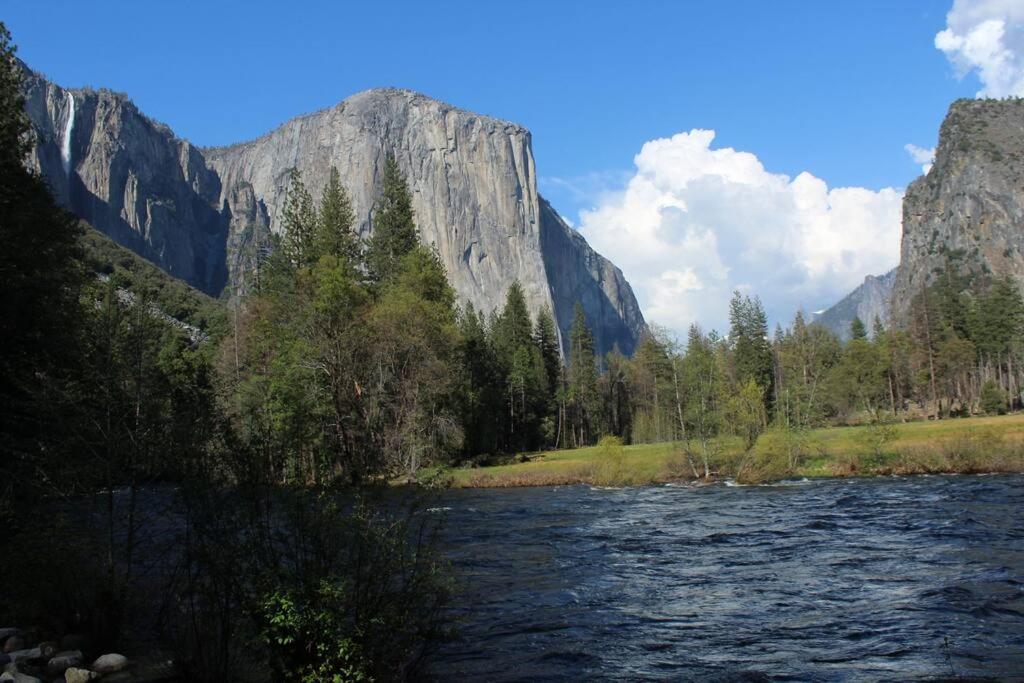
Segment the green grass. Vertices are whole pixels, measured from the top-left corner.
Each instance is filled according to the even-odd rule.
[[[968,418],[895,424],[883,434],[868,427],[836,427],[813,430],[797,438],[783,432],[770,431],[763,435],[752,452],[744,455],[740,439],[728,437],[717,441],[711,465],[715,478],[734,478],[751,484],[791,477],[864,476],[891,474],[1001,472],[1024,472],[1024,413],[1005,416]],[[524,462],[487,467],[450,469],[445,472],[456,487],[494,487],[577,485],[634,486],[692,479],[693,475],[681,444],[661,443],[623,446],[607,445],[534,454]]]

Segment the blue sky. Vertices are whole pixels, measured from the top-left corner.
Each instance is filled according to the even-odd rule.
[[[143,110],[199,145],[220,144],[256,137],[293,116],[330,105],[355,92],[374,86],[406,86],[468,109],[522,123],[532,130],[542,191],[573,224],[581,224],[580,211],[599,208],[637,173],[634,161],[646,142],[697,129],[714,129],[714,148],[733,148],[753,154],[768,172],[794,178],[806,170],[829,187],[904,188],[922,169],[903,148],[907,143],[933,148],[941,121],[951,100],[974,95],[981,85],[972,72],[959,80],[945,53],[935,48],[936,35],[946,28],[951,0],[828,2],[387,2],[78,2],[50,0],[5,0],[2,14],[26,62],[61,84],[105,86],[128,93]],[[812,301],[780,300],[780,312],[797,305],[813,308],[837,293],[829,290]],[[597,247],[615,251],[619,246],[606,240]]]

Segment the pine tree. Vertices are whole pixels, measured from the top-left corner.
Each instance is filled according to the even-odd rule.
[[[557,330],[549,308],[545,307],[538,313],[533,334],[534,342],[539,350],[545,366],[549,390],[553,399],[557,387],[561,366],[561,360]]]
[[[330,172],[328,181],[321,198],[319,214],[318,229],[315,241],[316,256],[332,255],[341,259],[353,268],[358,266],[361,256],[359,238],[354,232],[355,216],[349,197],[340,180],[340,175],[336,167],[332,166]]]
[[[520,347],[531,344],[533,339],[532,334],[533,329],[523,290],[519,282],[515,280],[510,286],[506,296],[506,302],[500,314],[497,318],[493,329],[494,345],[500,360],[506,367],[510,367],[515,353]]]
[[[283,236],[281,243],[283,255],[292,268],[301,268],[310,266],[316,259],[315,243],[319,221],[312,197],[304,184],[300,173],[297,168],[292,168],[289,177],[289,185],[282,213],[282,224]]]
[[[372,220],[373,228],[366,256],[369,274],[376,281],[385,281],[393,275],[402,256],[410,251],[418,244],[417,229],[415,223],[411,196],[405,177],[401,172],[394,156],[390,154],[385,159],[382,183],[382,194],[375,209]]]
[[[571,424],[574,443],[578,446],[592,443],[596,436],[596,422],[599,412],[598,375],[594,350],[593,335],[588,325],[582,305],[577,301],[574,310],[574,316],[570,332],[570,349],[568,373],[568,401],[570,405],[572,416]]]
[[[529,449],[539,446],[541,422],[547,413],[550,398],[547,371],[541,352],[534,339],[533,328],[522,287],[518,282],[513,282],[508,291],[505,305],[491,327],[491,340],[497,361],[502,370],[505,382],[505,439],[507,448],[515,450]]]
[[[762,389],[764,397],[772,396],[771,387],[773,378],[771,345],[768,339],[767,318],[763,307],[758,297],[743,296],[736,290],[730,303],[730,333],[729,340],[733,350],[734,380],[738,388],[751,379]]]
[[[0,244],[0,374],[0,481],[0,519],[7,504],[24,495],[33,500],[44,495],[32,485],[44,483],[38,473],[48,471],[39,458],[58,458],[69,442],[60,431],[70,420],[47,420],[56,396],[65,394],[63,382],[79,373],[81,362],[79,352],[83,322],[79,296],[84,280],[79,239],[81,228],[79,222],[55,203],[44,180],[24,168],[23,161],[32,144],[31,127],[24,110],[21,70],[15,60],[15,50],[6,27],[0,22]]]
[[[852,340],[863,340],[867,338],[867,332],[866,327],[861,319],[856,315],[851,323],[850,331]]]

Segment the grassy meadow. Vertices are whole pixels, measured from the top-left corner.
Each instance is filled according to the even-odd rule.
[[[800,433],[771,430],[762,435],[750,453],[743,453],[743,442],[737,437],[725,437],[712,443],[710,463],[713,478],[731,478],[751,485],[792,477],[868,476],[894,474],[1024,472],[1024,414],[925,421],[879,426],[829,427]],[[633,486],[693,480],[695,473],[682,443],[622,445],[609,439],[593,447],[519,455],[513,463],[483,467],[453,468],[445,471],[455,487],[508,487],[586,484],[598,486]],[[692,462],[702,471],[699,449],[695,444]]]

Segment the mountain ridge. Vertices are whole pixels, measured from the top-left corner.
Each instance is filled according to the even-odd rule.
[[[40,139],[29,164],[49,180],[59,201],[100,230],[175,276],[214,296],[243,294],[251,289],[259,250],[269,232],[280,233],[280,211],[291,167],[299,169],[315,197],[332,166],[337,166],[353,200],[359,235],[369,237],[384,155],[394,154],[409,182],[422,241],[437,248],[458,296],[485,313],[500,307],[513,280],[521,282],[532,313],[550,307],[565,345],[574,302],[555,299],[572,295],[583,303],[600,354],[615,347],[630,354],[646,324],[631,288],[620,271],[563,222],[538,192],[531,131],[518,124],[462,109],[410,89],[370,88],[326,108],[298,116],[249,141],[202,148],[175,134],[172,128],[144,114],[126,95],[101,88],[64,89],[31,70],[26,82],[26,107]]]

